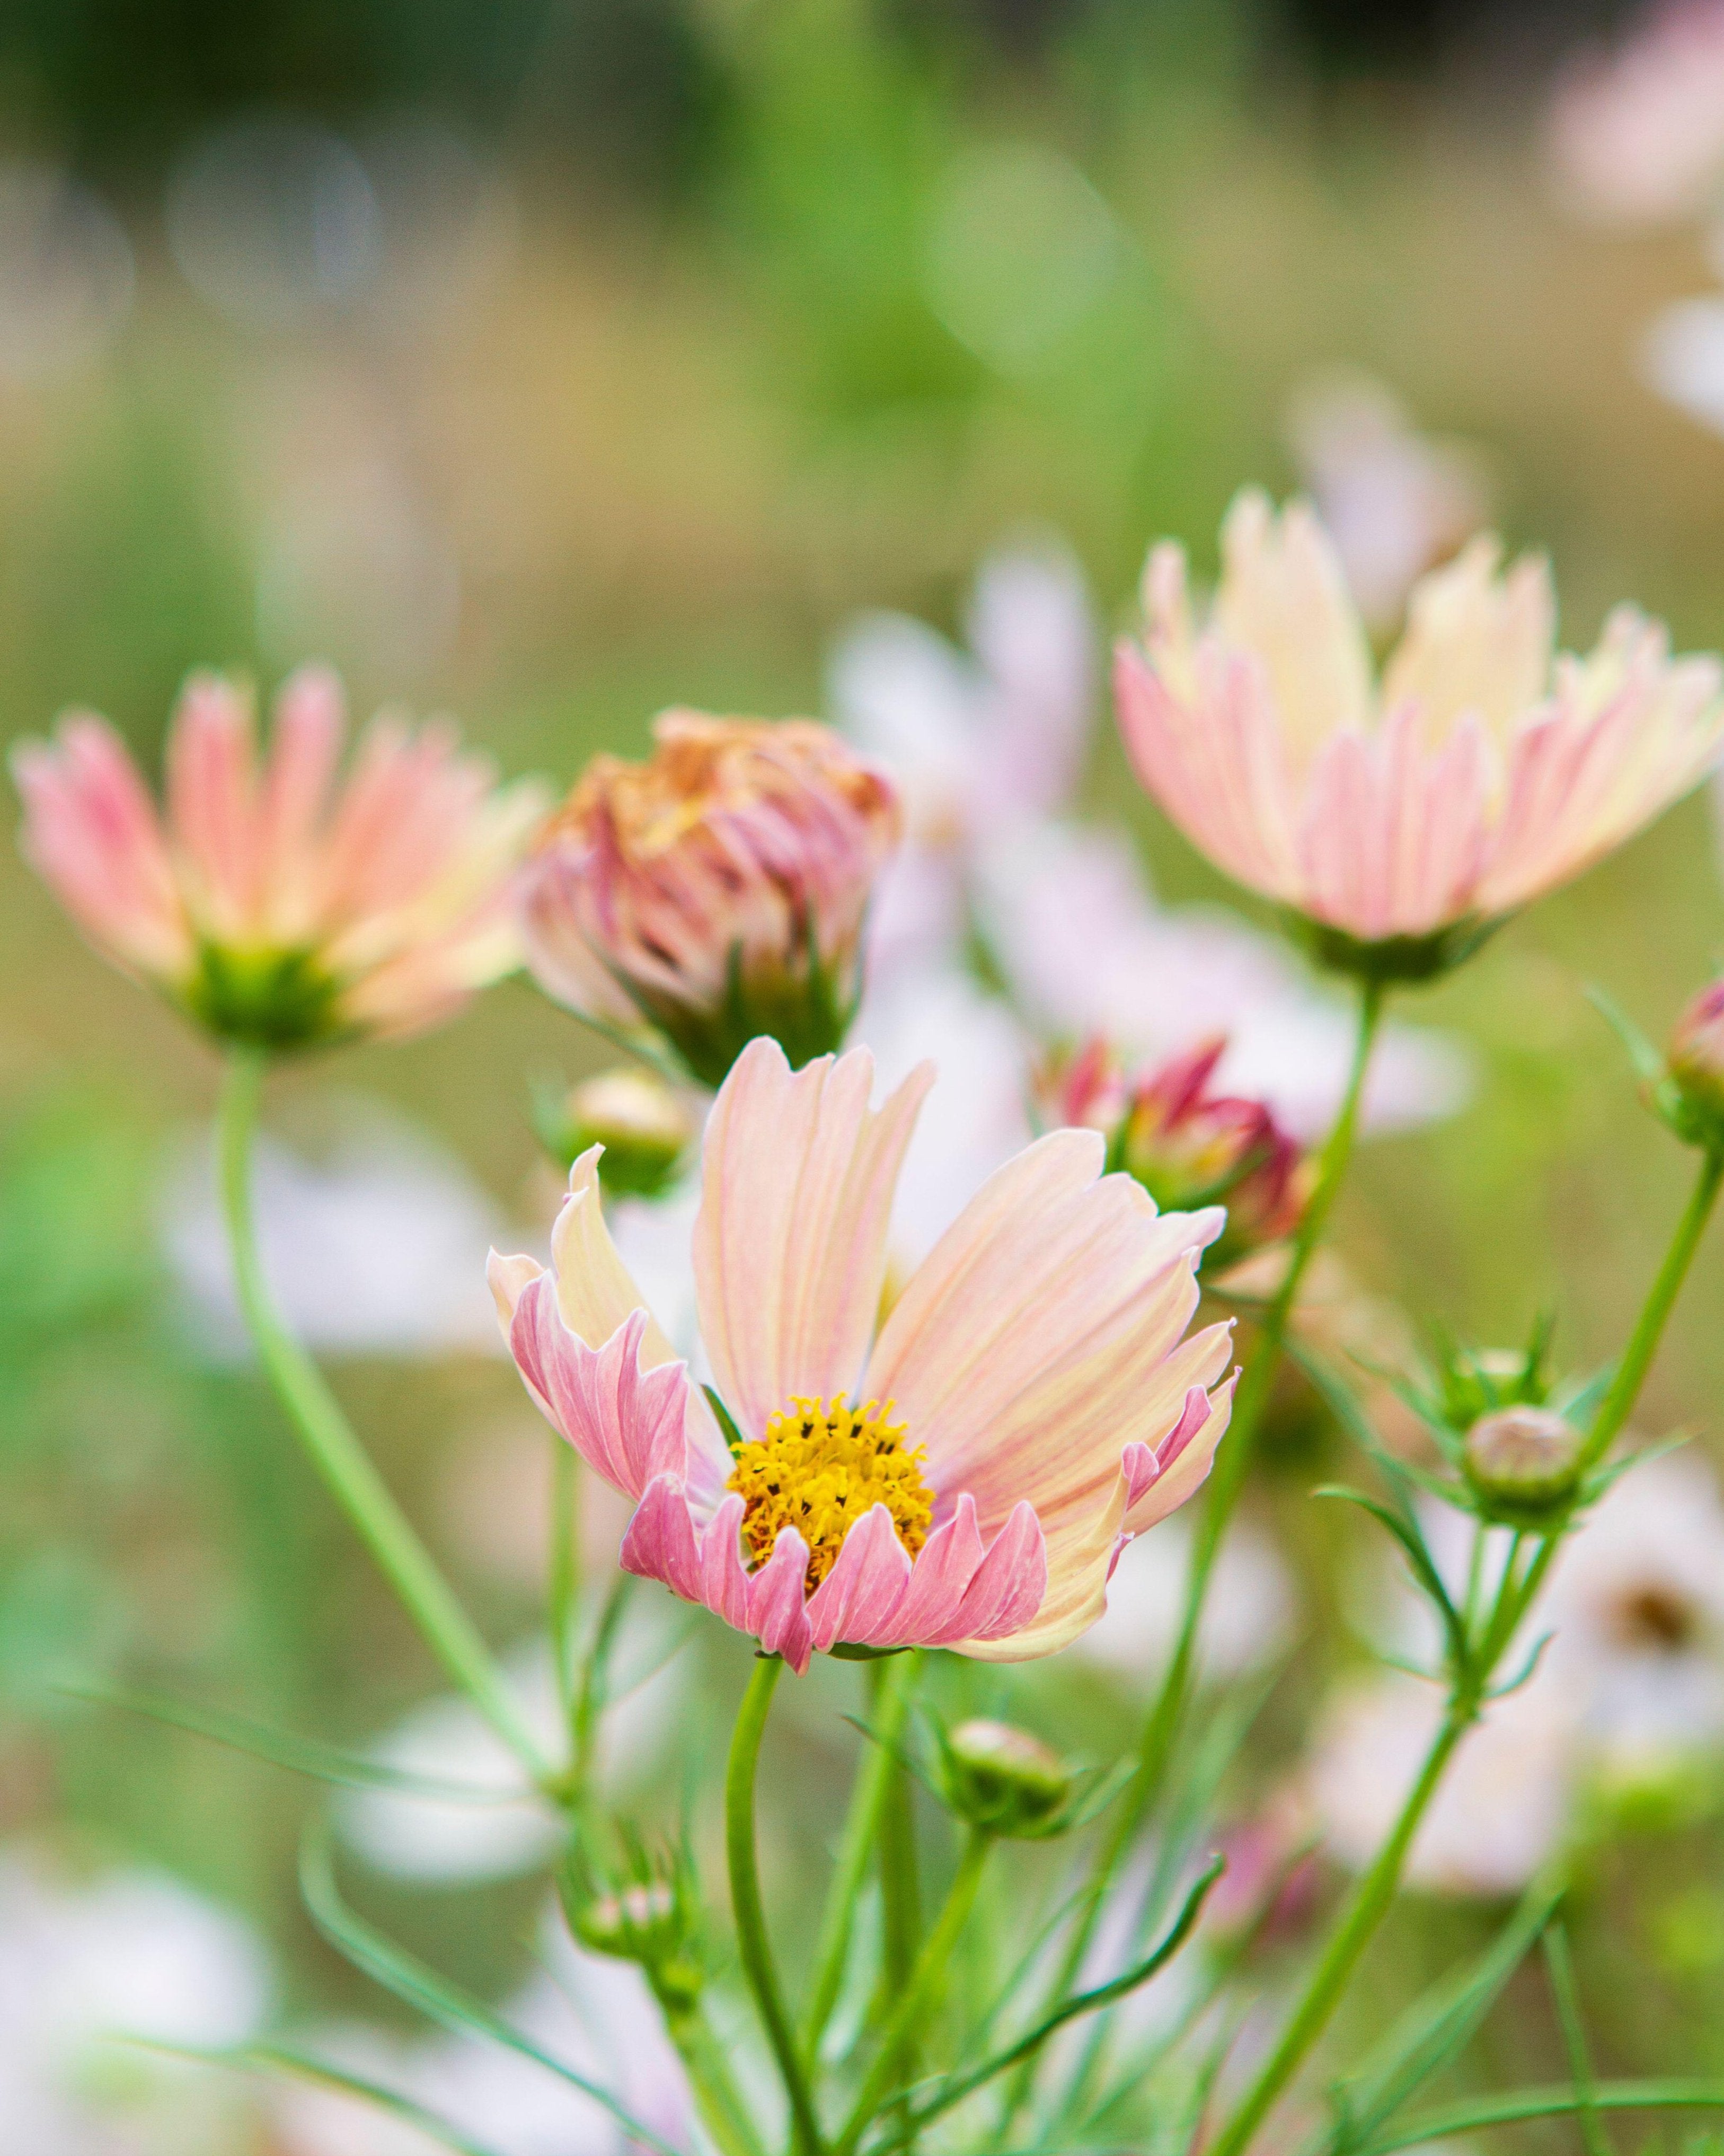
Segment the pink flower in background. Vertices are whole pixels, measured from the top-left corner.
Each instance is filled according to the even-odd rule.
[[[95,947],[132,976],[154,983],[217,1034],[282,1049],[359,1034],[403,1034],[434,1024],[519,961],[507,887],[516,855],[543,802],[531,783],[499,790],[485,759],[459,753],[454,727],[435,721],[414,732],[396,716],[382,714],[366,730],[345,783],[336,781],[346,721],[339,684],[325,670],[305,668],[279,694],[269,752],[259,764],[252,703],[238,686],[214,675],[192,678],[169,726],[165,820],[115,732],[94,714],[69,714],[50,743],[24,742],[12,764],[25,808],[23,851]]]
[[[800,1061],[837,1045],[859,992],[861,931],[875,879],[898,840],[900,814],[895,788],[826,729],[811,722],[721,719],[678,710],[654,722],[655,753],[643,765],[597,757],[535,849],[525,877],[521,911],[530,966],[546,992],[577,1012],[611,1026],[656,1028],[669,1038],[695,1077],[717,1086],[748,1039],[771,1033]]]
[[[1362,945],[1434,937],[1447,929],[1496,920],[1575,875],[1643,827],[1712,767],[1721,750],[1720,669],[1712,659],[1670,660],[1665,629],[1626,606],[1614,612],[1591,657],[1552,656],[1554,603],[1546,566],[1528,557],[1501,575],[1496,542],[1480,538],[1414,590],[1407,630],[1376,685],[1362,629],[1330,541],[1308,506],[1295,502],[1278,516],[1260,491],[1237,498],[1223,528],[1224,574],[1208,623],[1194,624],[1181,549],[1155,547],[1145,575],[1146,644],[1121,645],[1116,674],[1121,729],[1141,781],[1187,837],[1238,881]]]
[[[1660,0],[1643,8],[1616,50],[1589,47],[1565,70],[1553,94],[1547,124],[1547,147],[1555,176],[1573,206],[1603,223],[1633,224],[1677,221],[1715,207],[1724,181],[1724,5],[1718,0]]]
[[[1102,1614],[1107,1578],[1124,1540],[1169,1513],[1203,1481],[1230,1407],[1226,1327],[1183,1337],[1198,1301],[1196,1264],[1223,1224],[1219,1213],[1164,1215],[1129,1178],[1102,1175],[1104,1145],[1093,1132],[1059,1132],[1035,1143],[992,1176],[906,1284],[877,1333],[894,1187],[931,1069],[918,1070],[877,1111],[870,1107],[874,1060],[865,1050],[793,1073],[776,1044],[757,1040],[738,1060],[708,1120],[694,1260],[702,1341],[734,1433],[731,1449],[623,1270],[598,1210],[595,1153],[577,1160],[553,1237],[553,1271],[526,1258],[492,1258],[492,1281],[515,1359],[541,1409],[597,1471],[636,1503],[621,1562],[724,1618],[800,1669],[834,1645],[939,1645],[985,1659],[1023,1660],[1063,1647]]]

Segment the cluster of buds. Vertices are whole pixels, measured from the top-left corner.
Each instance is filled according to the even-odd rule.
[[[1097,1129],[1108,1141],[1108,1168],[1129,1173],[1165,1211],[1190,1211],[1219,1204],[1227,1209],[1227,1228],[1204,1255],[1204,1270],[1218,1274],[1260,1248],[1283,1240],[1296,1228],[1308,1194],[1311,1178],[1301,1149],[1264,1102],[1210,1091],[1210,1082],[1227,1045],[1224,1038],[1208,1040],[1147,1073],[1128,1075],[1111,1045],[1099,1039],[1044,1067],[1037,1086],[1039,1105],[1049,1124]]]
[[[541,1142],[565,1172],[594,1145],[603,1147],[599,1177],[608,1195],[656,1198],[666,1189],[681,1170],[695,1134],[695,1121],[680,1091],[664,1081],[639,1067],[623,1066],[602,1073],[571,1088],[545,1088],[534,1097],[534,1122]]]
[[[597,1881],[581,1861],[572,1858],[558,1876],[558,1894],[571,1931],[590,1952],[634,1964],[641,1969],[665,2014],[674,2022],[693,2010],[703,1988],[705,1972],[700,1943],[699,1899],[686,1856],[654,1857],[639,1847],[630,1849],[622,1876]]]
[[[695,1079],[716,1088],[749,1039],[774,1036],[796,1066],[839,1046],[860,993],[860,937],[874,879],[899,838],[900,805],[890,783],[818,724],[718,719],[679,710],[657,720],[653,756],[640,764],[597,757],[536,844],[526,870],[522,913],[530,967],[548,993],[605,1029],[662,1036]]]

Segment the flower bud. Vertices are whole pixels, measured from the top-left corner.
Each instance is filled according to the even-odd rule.
[[[1724,1149],[1724,980],[1713,983],[1691,1003],[1674,1032],[1668,1051],[1667,1072],[1693,1125],[1693,1136],[1707,1146]]]
[[[1442,1359],[1434,1405],[1444,1424],[1452,1430],[1468,1430],[1497,1409],[1524,1406],[1542,1407],[1551,1387],[1544,1366],[1544,1341],[1537,1335],[1528,1348],[1454,1348]]]
[[[1512,1526],[1537,1527],[1566,1506],[1573,1497],[1579,1485],[1583,1437],[1562,1415],[1547,1408],[1524,1404],[1504,1409],[1483,1416],[1474,1424],[1465,1440],[1462,1460],[1467,1477],[1487,1517]]]
[[[594,1953],[636,1964],[644,1970],[656,1995],[669,2010],[693,2005],[703,1981],[698,1959],[692,1949],[690,1914],[685,1897],[672,1880],[657,1877],[638,1880],[618,1889],[577,1900],[565,1884],[564,1907],[572,1928],[581,1943]]]
[[[639,1069],[620,1066],[536,1102],[535,1115],[541,1140],[565,1169],[596,1142],[605,1148],[599,1167],[603,1186],[610,1195],[658,1196],[674,1178],[695,1132],[694,1120],[675,1091],[661,1079]]]
[[[730,720],[673,711],[655,722],[654,755],[643,765],[596,757],[535,850],[526,875],[521,909],[530,966],[548,994],[603,1024],[654,1029],[668,1039],[695,1078],[716,1088],[749,1039],[773,1035],[796,1066],[839,1046],[860,992],[860,934],[874,880],[900,835],[899,800],[887,779],[813,722]]]
[[[986,1719],[972,1719],[947,1734],[943,1742],[945,1795],[952,1810],[972,1825],[998,1835],[1029,1839],[1057,1831],[1074,1783],[1071,1772],[1058,1755],[1039,1740],[1016,1726]]]

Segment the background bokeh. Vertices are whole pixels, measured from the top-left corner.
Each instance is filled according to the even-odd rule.
[[[1724,643],[1724,443],[1656,393],[1645,360],[1650,325],[1716,281],[1701,222],[1614,231],[1568,214],[1543,148],[1555,72],[1609,8],[1283,0],[517,0],[139,8],[125,0],[15,0],[0,19],[0,738],[40,730],[69,703],[105,710],[149,759],[186,670],[211,662],[271,683],[305,655],[340,664],[357,702],[451,709],[505,767],[569,780],[598,747],[636,752],[666,703],[769,714],[823,711],[826,654],[859,608],[898,608],[951,631],[978,559],[1026,526],[1070,541],[1108,622],[1124,619],[1147,542],[1176,533],[1207,571],[1221,510],[1241,482],[1296,483],[1291,417],[1313,376],[1344,365],[1386,384],[1419,428],[1469,445],[1506,538],[1549,550],[1573,645],[1624,595],[1668,618],[1680,648]],[[68,1696],[92,1679],[146,1686],[354,1744],[438,1688],[424,1654],[321,1495],[244,1357],[191,1307],[165,1226],[212,1104],[213,1061],[171,1014],[94,961],[9,850],[0,881],[0,1838],[79,1876],[141,1863],[169,1871],[258,1927],[287,2019],[394,2015],[318,1942],[298,1909],[295,1852],[315,1788],[195,1738]],[[1656,1038],[1716,956],[1724,908],[1706,805],[1699,799],[1498,939],[1418,1012],[1475,1045],[1478,1082],[1459,1117],[1367,1149],[1338,1229],[1357,1270],[1410,1312],[1478,1339],[1516,1339],[1548,1305],[1565,1363],[1605,1356],[1657,1256],[1687,1173],[1583,989],[1598,982]],[[338,1385],[388,1474],[498,1640],[526,1634],[536,1611],[549,1440],[464,1316],[450,1352],[342,1358]],[[1636,2072],[1724,2066],[1724,1782],[1708,1770],[1613,1816],[1589,1856],[1576,1938],[1603,2065]],[[526,1119],[529,1081],[608,1060],[574,1022],[511,983],[430,1040],[294,1070],[272,1089],[271,1125],[315,1155],[342,1117],[397,1111],[464,1166],[480,1249],[494,1221],[541,1233],[551,1189]],[[1253,1503],[1292,1551],[1309,1622],[1250,1772],[1296,1753],[1326,1679],[1357,1652],[1327,1585],[1337,1530],[1304,1502],[1330,1440],[1294,1401]],[[531,1875],[427,1892],[376,1875],[353,1891],[397,1932],[495,1996],[520,1983],[543,1885]],[[1647,1394],[1648,1430],[1717,1423],[1724,1256],[1705,1253]],[[1130,824],[1164,898],[1231,897],[1140,798],[1101,724],[1084,800]],[[1013,1696],[1053,1734],[1103,1754],[1120,1743],[1132,1686],[1090,1666],[1059,1686],[1031,1671]],[[1383,1948],[1383,1986],[1406,1989],[1489,1922],[1473,1905],[1415,1899]],[[827,1670],[792,1718],[807,1787],[839,1786],[850,1675]],[[1505,2076],[1561,2072],[1549,2008],[1532,1993],[1481,2041]],[[717,1731],[741,1663],[706,1637],[679,1657],[682,1726]],[[239,2089],[198,2128],[222,2153],[297,2146],[269,2104]]]

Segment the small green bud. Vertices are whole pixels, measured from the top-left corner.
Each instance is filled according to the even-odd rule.
[[[1691,1003],[1674,1032],[1668,1053],[1667,1081],[1680,1101],[1679,1127],[1684,1137],[1714,1150],[1724,1149],[1724,981],[1712,983]]]
[[[1480,1417],[1467,1435],[1462,1455],[1466,1475],[1486,1517],[1511,1526],[1538,1527],[1571,1502],[1580,1483],[1583,1435],[1558,1413],[1546,1408],[1522,1404]]]
[[[536,1117],[541,1142],[565,1168],[595,1143],[605,1147],[599,1169],[602,1185],[609,1194],[656,1197],[675,1177],[694,1135],[693,1120],[679,1094],[661,1079],[643,1070],[621,1066],[579,1084],[561,1096],[547,1096],[538,1102]]]
[[[1073,1774],[1062,1759],[1041,1741],[1016,1726],[986,1719],[972,1719],[960,1725],[944,1738],[945,1794],[954,1811],[973,1825],[1003,1837],[1031,1838],[1057,1831],[1073,1785]]]
[[[670,1879],[656,1878],[641,1881],[577,1902],[566,1892],[565,1907],[574,1934],[590,1951],[639,1964],[646,1973],[655,1994],[668,2009],[691,2005],[700,1992],[702,1977],[697,1957],[692,1950],[690,1915],[685,1897]]]

